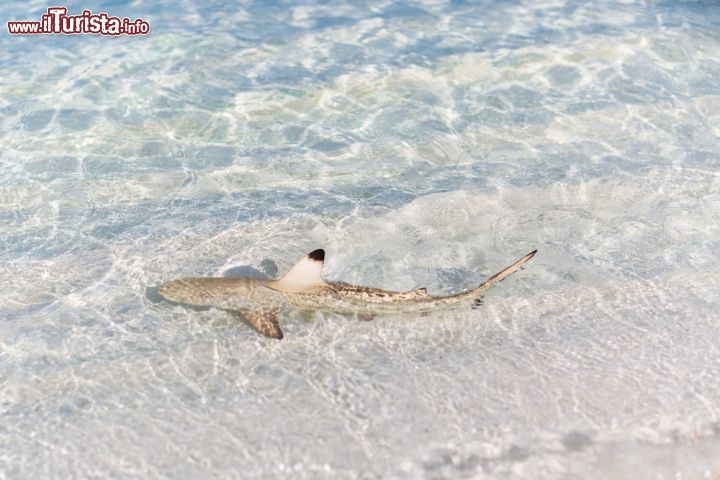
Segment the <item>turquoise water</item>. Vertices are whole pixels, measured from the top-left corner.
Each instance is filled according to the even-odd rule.
[[[153,2],[139,0],[68,4],[71,14],[84,9],[151,21],[150,37],[0,37],[0,478],[713,478],[720,475],[720,118],[720,6],[715,2],[606,2],[544,1],[293,3]],[[361,322],[340,315],[284,313],[282,342],[262,338],[221,310],[194,311],[160,301],[150,287],[179,276],[282,273],[306,253],[320,247],[327,249],[326,277],[390,289],[424,288],[444,294],[470,287],[534,248],[540,251],[527,268],[492,290],[479,310]],[[0,5],[0,20],[38,20],[47,4],[9,1]]]

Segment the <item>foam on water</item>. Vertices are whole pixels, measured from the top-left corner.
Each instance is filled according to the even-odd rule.
[[[712,2],[457,2],[318,4],[106,1],[100,12],[150,20],[154,32],[148,38],[0,37],[0,477],[554,478],[712,478],[720,474],[720,322],[720,208],[720,8]],[[470,287],[534,248],[541,250],[528,267],[489,292],[480,310],[359,322],[341,315],[288,313],[283,316],[284,341],[262,338],[223,311],[192,310],[162,302],[150,287],[180,275],[278,274],[317,246],[327,249],[326,277],[393,289],[425,288],[444,294]],[[2,19],[37,19],[47,5],[6,2],[0,8]]]

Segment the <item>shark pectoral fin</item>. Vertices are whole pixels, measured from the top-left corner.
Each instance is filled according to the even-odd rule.
[[[324,264],[325,252],[321,249],[317,249],[305,256],[281,278],[267,283],[270,288],[286,292],[297,292],[311,288],[326,285],[321,277],[322,269]]]
[[[279,326],[278,319],[279,309],[265,308],[258,309],[245,309],[233,310],[234,312],[239,314],[246,318],[255,329],[260,333],[271,338],[282,339],[283,337],[283,333]]]
[[[375,316],[373,314],[363,313],[358,313],[357,316],[358,320],[363,321],[370,321],[374,320]]]

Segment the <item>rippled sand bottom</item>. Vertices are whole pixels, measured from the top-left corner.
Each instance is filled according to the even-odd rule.
[[[715,478],[720,476],[720,261],[720,83],[719,13],[713,5],[621,2],[441,3],[348,5],[182,4],[160,9],[141,2],[108,2],[110,14],[150,18],[154,34],[144,39],[0,37],[0,478]],[[488,292],[481,309],[363,321],[334,314],[283,312],[284,340],[265,339],[224,311],[192,309],[162,301],[152,287],[180,276],[279,275],[314,248],[326,249],[325,276],[330,279],[398,290],[426,287],[432,293],[452,293],[475,285],[534,248],[540,251],[524,269]],[[0,5],[1,17],[24,18],[36,12],[21,1]]]

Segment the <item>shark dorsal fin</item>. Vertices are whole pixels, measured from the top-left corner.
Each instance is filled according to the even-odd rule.
[[[311,288],[326,285],[321,276],[324,261],[325,253],[323,249],[317,249],[305,256],[287,272],[284,276],[277,280],[268,282],[268,286],[277,290],[288,292],[297,292]]]
[[[425,287],[421,288],[419,288],[405,292],[403,292],[406,296],[418,298],[428,297],[429,295]]]

